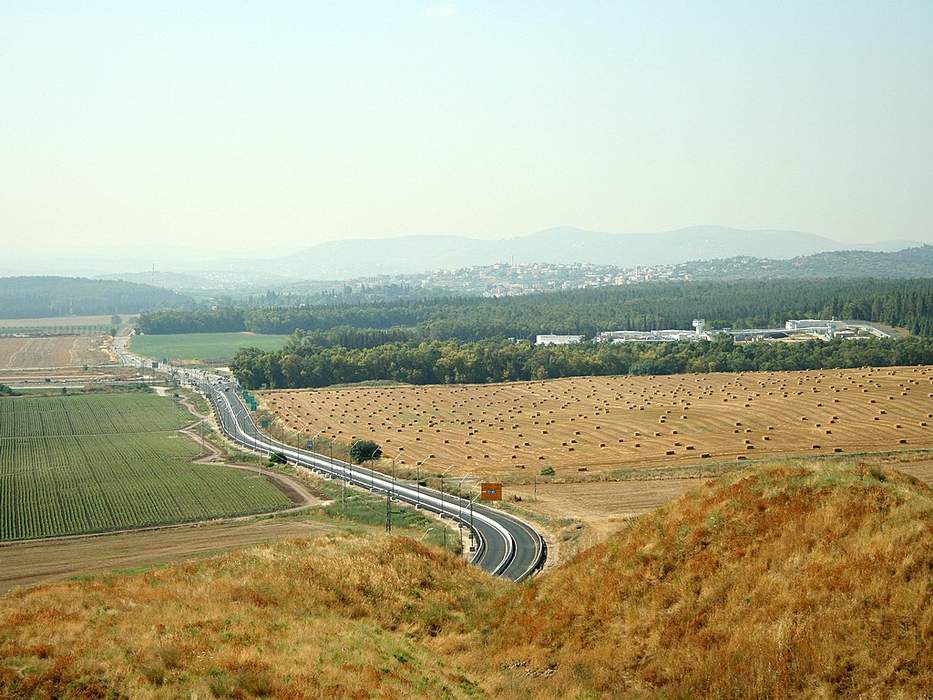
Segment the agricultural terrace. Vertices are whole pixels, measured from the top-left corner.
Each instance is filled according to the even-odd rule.
[[[561,479],[592,471],[612,478],[613,472],[764,457],[777,454],[811,454],[933,447],[933,366],[824,371],[698,374],[645,377],[590,377],[533,382],[458,386],[413,386],[261,392],[262,406],[276,413],[278,425],[307,434],[324,429],[323,435],[342,444],[370,437],[382,444],[386,456],[410,467],[426,458],[425,471],[432,474],[452,465],[451,472],[523,482],[550,466]]]
[[[194,420],[188,413],[176,407],[171,399],[150,394],[122,394],[0,398],[0,541],[107,531],[270,511],[290,506],[291,501],[268,481],[223,466],[191,463],[199,454],[199,446],[176,431]]]
[[[232,332],[230,333],[191,333],[156,335],[138,335],[133,337],[131,348],[133,352],[150,358],[204,364],[221,364],[229,362],[237,351],[247,347],[257,347],[264,351],[280,350],[288,339],[288,335],[258,335],[247,332]]]
[[[109,363],[113,361],[105,349],[106,339],[104,335],[69,335],[65,336],[33,337],[0,337],[0,370],[65,368]]]

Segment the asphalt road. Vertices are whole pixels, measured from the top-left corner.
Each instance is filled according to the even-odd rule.
[[[208,372],[162,365],[152,368],[172,375],[202,391],[210,401],[227,436],[247,448],[264,453],[275,451],[283,453],[291,462],[336,479],[346,480],[349,484],[383,494],[389,493],[393,499],[431,511],[471,529],[478,545],[471,561],[491,574],[515,581],[521,581],[539,570],[544,564],[547,554],[544,538],[528,524],[504,512],[403,480],[394,480],[382,473],[280,443],[259,430],[240,398],[235,383]],[[152,366],[126,350],[126,340],[118,338],[114,348],[125,364],[137,366]]]

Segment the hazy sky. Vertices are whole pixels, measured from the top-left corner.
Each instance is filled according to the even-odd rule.
[[[505,238],[560,224],[620,232],[665,230],[695,224],[806,230],[853,242],[890,238],[933,239],[933,2],[704,2],[292,2],[6,2],[0,9],[0,257],[54,250],[94,254],[102,246],[131,249],[133,239],[204,248],[228,242],[241,252],[276,246],[287,250],[329,239],[436,232]]]

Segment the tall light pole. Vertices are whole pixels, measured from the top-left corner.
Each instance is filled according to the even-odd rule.
[[[420,469],[424,462],[431,458],[434,455],[429,455],[416,463],[417,477],[417,498],[416,509],[421,509],[421,503],[420,499],[421,493],[421,480],[420,476],[421,472]]]
[[[353,446],[364,440],[361,438],[351,442],[348,452],[349,461],[347,463],[349,466],[349,474],[348,481],[352,486],[352,461],[353,459],[352,454],[352,450]]]
[[[471,545],[470,550],[471,552],[475,551],[475,533],[473,515],[473,508],[474,502],[482,495],[480,493],[472,499],[469,504],[470,508],[470,533]]]
[[[444,482],[444,478],[447,473],[454,467],[451,464],[445,471],[441,473],[440,478],[441,507],[441,519],[443,520],[445,512],[445,501]],[[446,525],[445,527],[445,547],[446,545]]]
[[[298,457],[300,463],[301,453],[301,431],[298,431]],[[312,445],[311,450],[313,450],[313,443],[316,438],[324,431],[324,427],[315,434],[309,439]]]

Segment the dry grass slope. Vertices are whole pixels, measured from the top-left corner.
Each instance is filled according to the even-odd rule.
[[[489,689],[497,694],[559,698],[584,690],[610,696],[757,698],[823,697],[928,697],[933,688],[933,491],[913,478],[877,469],[797,464],[761,472],[736,474],[666,506],[511,597],[501,599],[501,621],[496,627],[496,652],[514,672]]]
[[[0,698],[96,698],[122,695],[134,698],[238,698],[260,696],[280,698],[362,697],[469,697],[475,686],[420,641],[438,633],[462,632],[468,615],[498,590],[497,585],[461,561],[406,539],[379,538],[375,540],[333,538],[277,544],[136,576],[111,576],[85,582],[44,586],[13,594],[0,602]]]
[[[933,491],[915,480],[883,469],[799,462],[760,471],[731,474],[679,499],[528,585],[509,588],[459,561],[408,539],[331,537],[268,546],[135,576],[108,576],[88,581],[38,587],[0,599],[0,698],[195,697],[406,697],[651,698],[927,697],[933,690]]]

